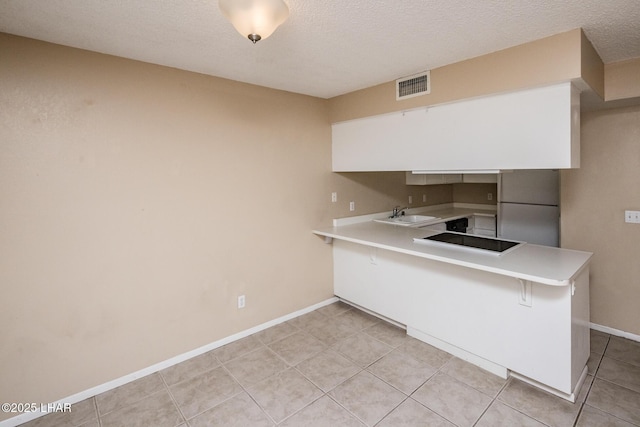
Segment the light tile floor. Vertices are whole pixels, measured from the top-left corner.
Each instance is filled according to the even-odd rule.
[[[640,426],[640,343],[592,331],[588,378],[575,405],[515,379],[503,380],[449,354],[407,336],[403,330],[348,305],[338,302],[271,328],[74,405],[70,413],[54,413],[29,422],[23,426],[81,426],[85,427],[140,426],[196,427],[205,426],[381,426],[497,427],[502,426],[561,427]]]

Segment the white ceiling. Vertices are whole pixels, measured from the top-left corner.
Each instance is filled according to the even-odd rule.
[[[222,15],[215,0],[0,0],[0,31],[60,44],[324,98],[328,98],[462,60],[510,47],[576,28],[582,27],[605,63],[640,57],[640,0],[439,0],[288,0],[291,16],[271,37],[254,45],[239,34]]]

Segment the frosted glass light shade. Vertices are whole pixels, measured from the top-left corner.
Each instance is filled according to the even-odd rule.
[[[280,25],[286,20],[289,14],[289,10],[287,4],[282,0],[219,0],[219,8],[224,15],[233,25],[239,33],[253,41],[254,43],[261,39],[265,39],[271,35],[276,29]]]

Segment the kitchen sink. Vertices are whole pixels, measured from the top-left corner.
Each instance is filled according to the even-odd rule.
[[[415,225],[427,222],[434,220],[441,219],[438,217],[422,215],[405,215],[400,217],[392,218],[376,219],[373,221],[384,223],[403,226],[408,226]]]

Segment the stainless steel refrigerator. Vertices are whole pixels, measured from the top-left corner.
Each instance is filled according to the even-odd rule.
[[[500,238],[520,241],[549,246],[559,247],[559,172],[555,170],[518,170],[511,172],[505,172],[500,175],[498,191],[499,198],[497,223],[498,227],[497,233]]]

